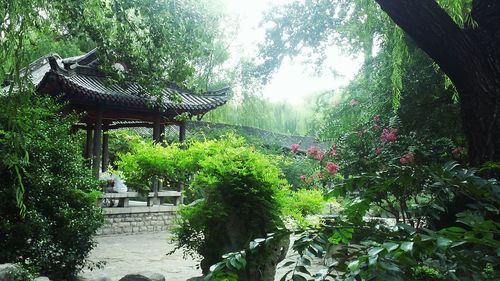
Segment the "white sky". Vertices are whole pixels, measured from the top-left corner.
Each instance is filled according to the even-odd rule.
[[[324,73],[320,74],[315,74],[312,70],[312,66],[305,65],[300,62],[305,58],[298,57],[291,60],[287,59],[278,71],[273,77],[269,84],[264,87],[262,92],[263,96],[273,101],[287,101],[293,104],[297,105],[301,104],[306,96],[320,91],[337,89],[348,84],[360,67],[360,60],[341,53],[338,48],[333,47],[328,50],[328,55]],[[264,38],[264,29],[257,27],[261,21],[263,13],[274,5],[278,5],[293,1],[291,0],[225,0],[227,11],[238,18],[239,28],[238,34],[231,47],[231,53],[236,56],[241,55],[252,57],[256,55],[256,43]],[[332,68],[338,74],[333,76]]]

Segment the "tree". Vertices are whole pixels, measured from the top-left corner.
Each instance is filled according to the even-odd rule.
[[[500,111],[500,3],[495,0],[473,0],[471,15],[473,23],[464,28],[459,27],[445,11],[434,0],[410,1],[376,0],[387,14],[437,63],[453,82],[459,94],[464,128],[469,147],[469,157],[471,165],[478,165],[490,161],[500,162],[500,120],[498,115]]]
[[[29,148],[21,146],[25,124],[21,124],[23,109],[31,106],[30,98],[34,91],[28,73],[30,63],[49,45],[55,47],[51,52],[63,50],[62,55],[79,55],[77,41],[87,42],[84,47],[97,47],[102,69],[114,75],[115,83],[125,77],[111,67],[116,62],[124,62],[128,65],[127,80],[134,80],[146,86],[149,92],[144,94],[154,94],[168,81],[187,87],[208,86],[198,78],[206,76],[203,65],[210,64],[209,69],[214,67],[214,63],[207,59],[212,52],[222,53],[217,49],[222,39],[220,25],[223,16],[221,12],[210,7],[209,2],[189,0],[147,1],[125,0],[118,1],[90,0],[71,2],[60,0],[49,1],[17,0],[7,0],[0,3],[0,17],[4,23],[0,27],[0,79],[3,83],[0,95],[6,90],[9,96],[18,95],[22,97],[7,99],[1,109],[7,118],[6,127],[0,129],[11,133],[12,154],[5,155],[1,161],[16,171],[19,179],[14,185],[18,192],[17,197],[20,208],[24,211],[22,201],[24,189],[23,184],[23,167],[30,163],[26,157]],[[0,134],[0,143],[4,140]]]
[[[114,76],[116,82],[126,77],[111,67],[115,62],[124,62],[128,65],[127,78],[147,86],[152,91],[144,94],[154,94],[168,80],[182,87],[208,86],[201,78],[206,71],[202,66],[207,63],[211,69],[217,64],[207,58],[219,46],[221,14],[208,6],[207,1],[181,0],[89,0],[77,1],[55,0],[8,0],[0,2],[0,62],[0,79],[2,83],[0,90],[0,188],[2,207],[0,211],[0,239],[9,245],[0,251],[0,262],[18,262],[33,270],[59,280],[69,280],[81,269],[88,265],[86,259],[94,244],[92,238],[101,222],[100,210],[95,206],[95,196],[91,192],[99,186],[84,167],[78,140],[70,134],[70,128],[77,120],[75,116],[59,116],[60,108],[39,102],[30,78],[30,62],[49,52],[59,52],[64,56],[77,55],[92,48],[97,47],[102,69]]]
[[[406,0],[402,1],[386,0],[365,1],[321,0],[319,1],[307,1],[303,4],[295,3],[287,7],[286,12],[295,11],[295,13],[283,13],[267,18],[277,24],[268,31],[266,45],[278,48],[264,48],[264,59],[273,53],[268,50],[272,50],[278,55],[285,51],[293,55],[302,47],[321,46],[326,42],[347,43],[359,44],[364,50],[370,50],[370,40],[380,40],[383,44],[392,44],[394,66],[393,81],[397,93],[399,80],[397,75],[398,65],[402,64],[403,42],[408,41],[414,42],[436,62],[453,83],[460,98],[462,121],[469,148],[470,164],[477,166],[489,161],[500,162],[500,121],[498,116],[500,104],[500,2],[493,0],[477,0],[443,1],[426,0],[418,1]],[[373,6],[376,1],[382,9],[410,38],[405,38],[381,16]],[[368,32],[360,33],[360,29],[364,24]],[[370,52],[365,51],[365,60],[369,59]],[[306,21],[311,24],[299,26],[300,22]],[[287,14],[293,18],[280,17]],[[301,16],[296,13],[302,11]]]

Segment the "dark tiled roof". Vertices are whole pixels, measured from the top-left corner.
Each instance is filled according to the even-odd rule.
[[[95,51],[81,56],[63,59],[55,55],[48,55],[31,64],[32,80],[37,89],[42,89],[57,80],[57,85],[65,94],[69,100],[76,98],[94,104],[109,105],[133,109],[158,110],[167,115],[176,115],[186,112],[192,115],[200,115],[226,103],[228,99],[227,93],[229,89],[225,88],[217,91],[211,91],[198,95],[175,86],[171,84],[162,90],[162,100],[143,94],[148,90],[136,83],[125,82],[108,86],[106,82],[107,78],[103,73],[98,71]],[[171,99],[175,95],[181,98],[181,102],[176,102]]]

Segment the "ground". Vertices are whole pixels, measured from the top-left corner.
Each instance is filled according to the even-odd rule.
[[[146,233],[129,235],[101,236],[96,237],[97,245],[90,255],[90,259],[95,262],[102,261],[107,262],[104,268],[91,271],[86,270],[80,275],[82,280],[89,281],[95,281],[102,277],[108,276],[113,281],[117,281],[122,277],[129,273],[134,273],[146,270],[160,273],[164,275],[167,281],[184,281],[193,277],[201,276],[201,270],[196,268],[198,261],[191,258],[183,259],[183,253],[179,250],[170,255],[165,255],[175,248],[173,244],[167,242],[170,234],[167,232],[158,232],[154,233]],[[277,274],[277,281],[288,270],[284,268],[279,268]],[[290,251],[287,256],[286,260],[294,260],[295,256]]]
[[[146,270],[160,273],[164,275],[168,281],[184,281],[189,278],[201,275],[201,270],[196,269],[197,261],[190,258],[184,259],[182,251],[177,251],[170,255],[165,255],[174,249],[174,245],[168,242],[169,236],[169,232],[157,232],[155,233],[147,233],[128,235],[104,236],[96,237],[97,245],[90,255],[90,259],[95,262],[102,261],[106,262],[105,268],[97,269],[93,271],[85,271],[80,275],[86,280],[93,281],[105,276],[109,277],[112,281],[116,281],[128,273],[135,273]]]

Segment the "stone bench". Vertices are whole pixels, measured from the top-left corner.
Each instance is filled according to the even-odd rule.
[[[178,191],[159,191],[157,192],[149,192],[146,198],[147,202],[147,206],[151,206],[157,204],[161,205],[165,203],[165,198],[169,197],[174,198],[174,205],[180,205],[182,202],[182,196],[181,198],[182,193]],[[99,197],[97,202],[98,206],[102,206],[102,203],[104,199],[118,200],[118,204],[117,207],[129,207],[129,202],[130,198],[142,197],[138,192],[127,192],[125,193],[105,193]]]

